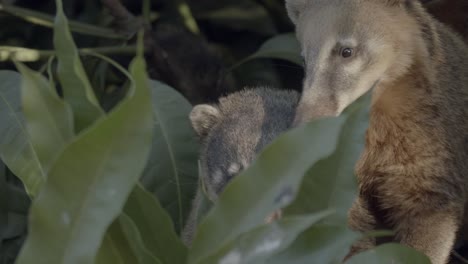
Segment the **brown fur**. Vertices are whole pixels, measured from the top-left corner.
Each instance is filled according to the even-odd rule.
[[[387,0],[333,0],[333,4],[356,4],[359,14],[377,14],[383,10],[389,14],[377,23],[390,19],[379,32],[394,50],[394,60],[379,76],[368,74],[366,78],[375,78],[379,80],[374,88],[369,127],[367,133],[365,150],[356,167],[359,189],[359,196],[349,213],[349,226],[363,233],[378,229],[392,229],[395,233],[394,240],[426,253],[434,264],[446,264],[461,226],[466,225],[468,180],[468,48],[457,34],[430,16],[417,1],[409,0],[393,1]],[[330,102],[310,99],[312,92],[306,92],[299,104],[296,122],[303,122],[316,113],[311,112]],[[306,74],[314,75],[306,78],[304,90],[313,88],[315,92],[336,90],[341,93],[352,93],[344,80],[341,88],[327,87],[323,79],[320,86],[314,85],[321,77],[315,72],[306,70]],[[293,19],[300,27],[299,35],[310,34],[302,41],[303,47],[310,49],[315,46],[307,46],[313,31],[305,31],[311,24],[304,22],[306,18],[298,13]],[[380,241],[366,239],[355,245],[349,256],[373,246]],[[311,9],[315,3],[330,6],[330,2],[312,1],[308,2]],[[293,16],[297,6],[291,5],[288,9]],[[392,59],[388,57],[379,60],[381,64]],[[394,43],[387,37],[394,34]],[[332,74],[325,80],[333,80]]]
[[[373,102],[366,144],[366,149],[356,168],[362,202],[367,204],[368,209],[363,212],[363,208],[358,201],[350,212],[350,225],[360,231],[370,231],[377,227],[390,228],[396,232],[396,240],[420,250],[428,255],[434,263],[446,263],[456,237],[456,233],[462,223],[466,202],[466,183],[468,175],[468,140],[468,111],[468,78],[454,79],[450,71],[467,72],[468,66],[466,52],[458,57],[455,51],[460,51],[462,46],[455,35],[439,24],[424,17],[437,29],[433,34],[434,42],[425,46],[433,49],[434,53],[428,58],[425,51],[415,53],[413,65],[409,69],[407,73],[393,81],[381,84],[375,89],[381,93]],[[359,223],[360,215],[374,215],[373,225],[369,226],[369,219]],[[423,36],[421,45],[427,41]],[[422,22],[415,19],[414,23]],[[354,250],[360,250],[358,245]]]

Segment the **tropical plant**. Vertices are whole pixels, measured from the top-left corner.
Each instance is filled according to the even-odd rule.
[[[55,0],[57,9],[53,25],[55,49],[35,55],[49,57],[41,71],[36,71],[22,63],[34,50],[11,48],[0,50],[14,61],[17,71],[0,70],[0,156],[3,163],[0,169],[0,251],[2,263],[11,263],[16,257],[16,249],[22,247],[15,263],[146,263],[150,264],[269,263],[340,263],[352,244],[362,236],[347,229],[346,214],[355,196],[354,164],[363,147],[369,108],[369,95],[363,96],[338,117],[318,120],[294,129],[281,136],[264,150],[253,165],[239,175],[229,184],[216,203],[201,218],[193,245],[188,249],[178,237],[186,220],[198,181],[198,143],[187,118],[192,106],[185,97],[168,85],[149,78],[144,57],[143,31],[139,32],[136,46],[128,50],[137,52],[128,70],[110,58],[95,51],[78,50],[70,30],[113,38],[123,37],[109,30],[67,20],[61,0]],[[399,244],[385,244],[351,259],[349,263],[430,263],[425,256]],[[233,67],[262,58],[286,60],[300,66],[297,44],[292,34],[282,34],[267,40],[256,52],[242,60]],[[126,78],[119,93],[114,94],[106,108],[96,84],[108,80],[104,75],[92,81],[82,59],[82,53],[95,57],[105,70]],[[281,219],[269,224],[264,223],[265,216],[281,207],[285,213]],[[25,10],[6,5],[2,7],[25,17]],[[275,1],[258,1],[275,10]],[[28,212],[28,232],[21,228]],[[16,177],[20,179],[28,194],[23,193]],[[41,15],[44,24],[52,18]],[[219,11],[204,16],[219,15]]]

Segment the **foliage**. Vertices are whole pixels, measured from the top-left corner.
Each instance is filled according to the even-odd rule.
[[[89,50],[77,49],[78,44],[127,46],[122,49],[113,47],[101,51],[134,52],[136,47],[126,40],[127,34],[111,31],[103,21],[91,27],[91,15],[96,20],[104,13],[94,1],[56,1],[55,21],[53,16],[5,4],[0,5],[0,9],[39,25],[52,27],[54,31],[46,34],[55,46],[44,51],[42,44],[31,44],[36,37],[20,36],[36,61],[27,66],[15,60],[16,70],[0,70],[0,256],[0,263],[11,263],[21,247],[16,263],[142,263],[146,264],[211,263],[339,263],[359,236],[346,227],[346,213],[355,196],[354,164],[362,149],[368,116],[370,95],[363,96],[338,117],[318,120],[296,128],[282,135],[266,148],[252,165],[233,180],[222,193],[219,200],[201,219],[193,245],[188,249],[181,241],[179,235],[187,217],[192,198],[197,190],[199,145],[187,119],[191,109],[190,98],[167,84],[149,78],[150,63],[145,63],[143,34],[138,35],[135,56],[126,71],[126,60],[116,56],[112,59]],[[227,44],[220,40],[217,44],[236,76],[242,76],[241,84],[254,84],[258,82],[284,87],[286,83],[299,86],[301,75],[299,50],[280,1],[273,0],[216,1],[197,1],[197,5],[175,0],[182,7],[176,15],[194,32],[201,30],[212,43],[216,42],[209,29],[225,28],[226,39],[233,39],[236,30],[254,36],[245,48],[240,48],[247,38]],[[426,257],[401,245],[387,244],[351,258],[350,263],[429,263]],[[167,5],[143,12],[146,21],[173,13],[174,9]],[[22,60],[25,50],[5,48],[0,50],[0,58]],[[270,223],[263,222],[266,216],[278,209],[284,209],[283,219]],[[71,13],[78,4],[85,12],[70,23],[65,13]],[[89,33],[87,37],[72,35],[71,31],[79,33]],[[284,74],[285,66],[298,72]],[[25,225],[26,212],[29,218],[27,235]],[[27,191],[26,195],[16,177],[20,179]],[[30,23],[23,23],[21,27],[31,27]],[[97,35],[107,40],[96,40]],[[48,78],[41,74],[47,70]],[[14,68],[8,62],[5,67]],[[82,54],[94,55],[85,58]]]

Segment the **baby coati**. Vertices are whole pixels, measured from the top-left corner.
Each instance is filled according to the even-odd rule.
[[[203,104],[195,106],[190,114],[191,123],[202,143],[200,158],[201,174],[201,181],[207,196],[212,202],[216,202],[220,193],[232,178],[251,164],[262,149],[290,127],[294,118],[299,96],[298,92],[264,88],[257,88],[243,90],[221,98],[218,104],[214,105]],[[192,210],[182,235],[184,242],[190,245],[196,230],[197,215],[201,205],[203,189],[199,186]]]

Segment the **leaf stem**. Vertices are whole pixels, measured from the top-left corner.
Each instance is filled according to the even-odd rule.
[[[40,50],[21,47],[4,46],[0,46],[0,61],[6,61],[13,60],[25,62],[29,62],[36,61],[47,58],[56,54],[54,50]],[[78,49],[78,52],[82,55],[86,55],[90,53],[108,54],[117,54],[122,55],[126,54],[128,55],[132,55],[136,53],[136,46],[107,46],[109,47],[87,48]]]

